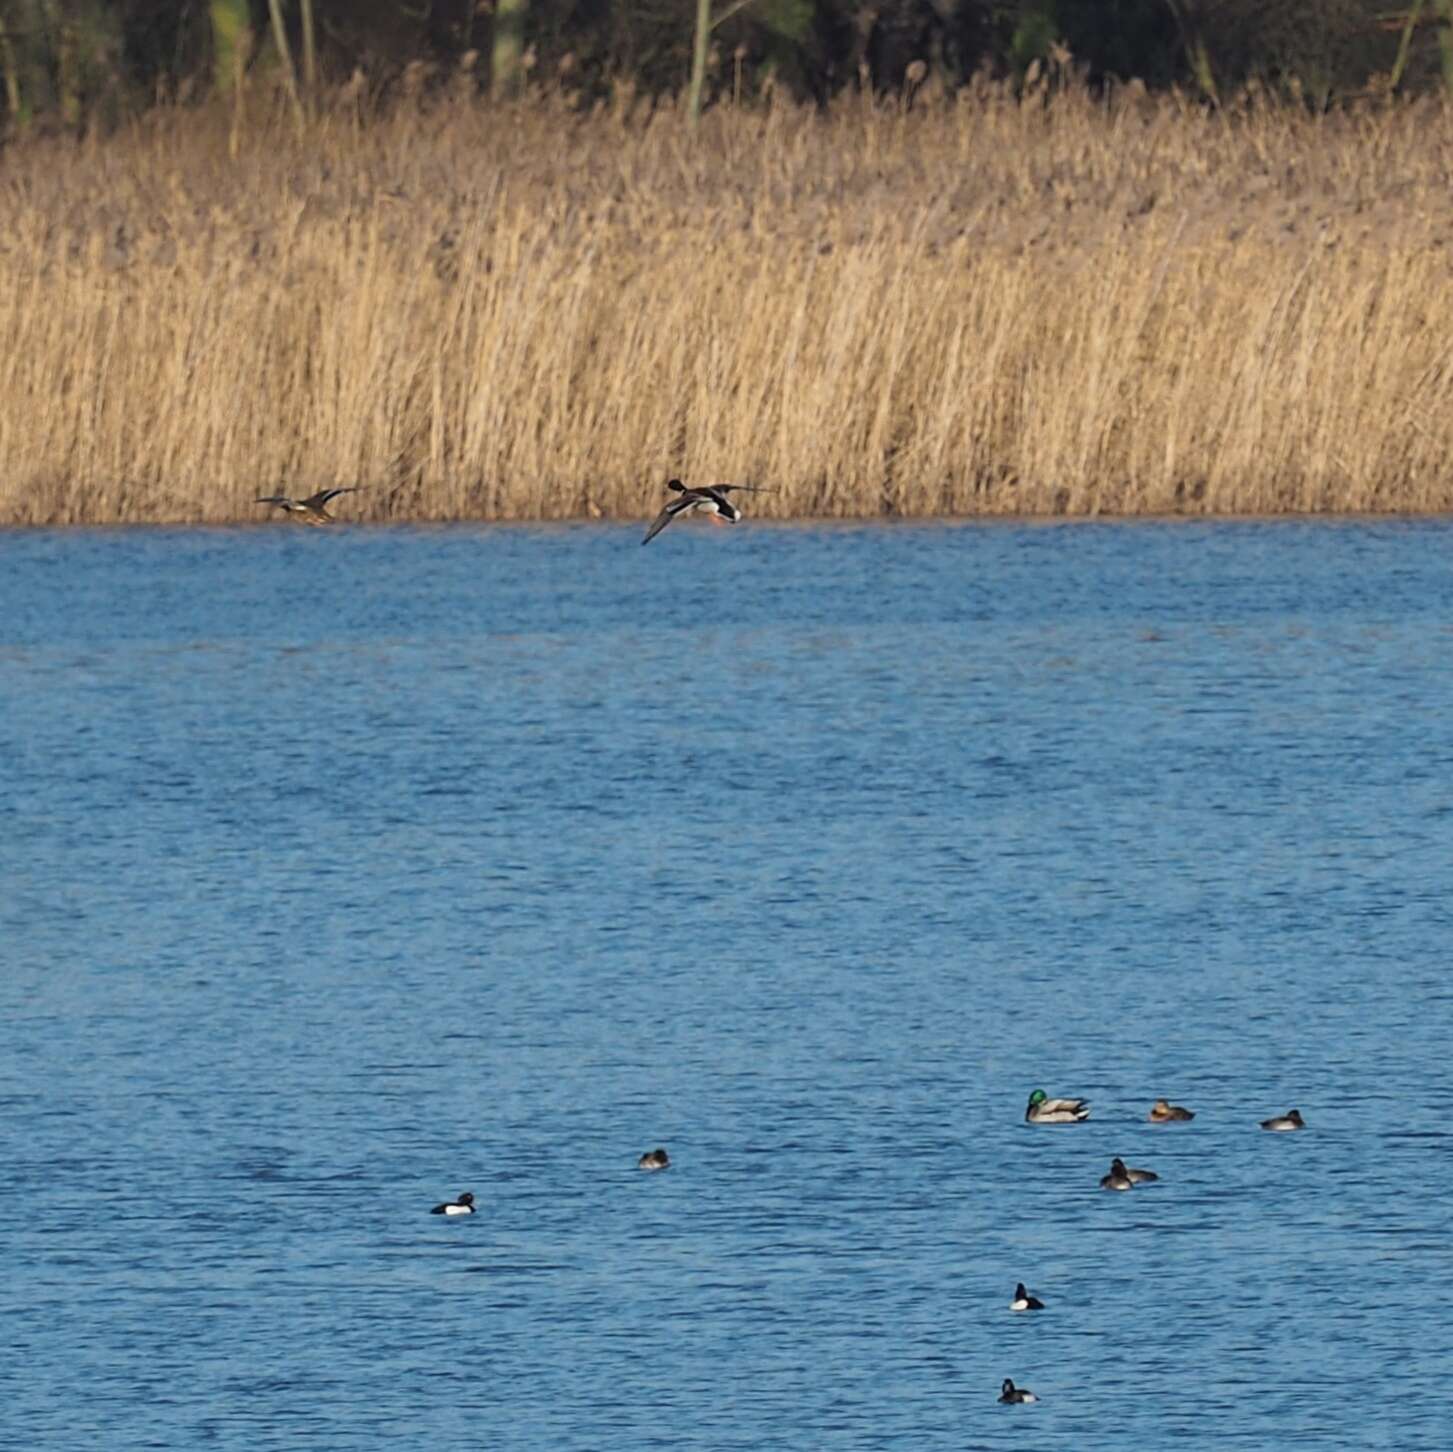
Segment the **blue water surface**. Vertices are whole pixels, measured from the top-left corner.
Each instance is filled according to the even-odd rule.
[[[1383,1447],[1446,1448],[1453,1278],[1448,879],[1453,856],[1453,528],[1438,522],[672,528],[642,551],[637,528],[297,529],[13,533],[0,538],[0,1095],[5,1127],[2,1406],[10,1446],[114,1448],[973,1449]],[[1026,1126],[1023,1104],[1035,1086],[1093,1101],[1083,1126]],[[1114,1154],[1162,1176],[1126,1195],[1096,1188]],[[1159,1095],[1196,1109],[1192,1125],[1147,1124]],[[428,1207],[468,1189],[483,1213],[446,1221]],[[1272,1136],[1257,1121],[1296,1106],[1310,1129]],[[1018,1279],[1046,1300],[1041,1315],[1007,1312]],[[1004,1376],[1036,1391],[1037,1406],[998,1406]],[[660,1143],[673,1167],[646,1175],[635,1158]]]

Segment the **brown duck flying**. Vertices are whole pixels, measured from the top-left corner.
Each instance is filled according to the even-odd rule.
[[[327,503],[340,494],[357,491],[364,486],[351,486],[322,490],[302,500],[296,500],[286,496],[270,496],[258,498],[255,502],[278,506],[301,522],[311,525],[322,525],[334,522],[334,516],[326,510]]]

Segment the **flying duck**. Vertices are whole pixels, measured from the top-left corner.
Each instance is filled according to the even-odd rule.
[[[1015,1291],[1015,1297],[1010,1306],[1010,1310],[1015,1312],[1034,1311],[1044,1309],[1044,1303],[1029,1293],[1023,1283],[1017,1283]]]
[[[441,1203],[432,1208],[431,1214],[451,1216],[462,1215],[470,1215],[475,1213],[474,1202],[474,1195],[470,1192],[466,1192],[459,1195],[457,1201]]]
[[[679,515],[701,508],[715,520],[735,524],[741,518],[740,511],[725,497],[732,491],[768,492],[761,486],[741,484],[723,484],[688,488],[680,479],[672,478],[665,486],[679,497],[668,502],[652,523],[642,541],[644,546]]]
[[[1025,1115],[1026,1122],[1055,1124],[1080,1122],[1089,1117],[1089,1102],[1079,1098],[1049,1098],[1042,1089],[1036,1089],[1029,1097]]]
[[[639,1158],[637,1168],[644,1170],[663,1170],[669,1166],[669,1157],[666,1150],[659,1147],[645,1153]]]
[[[254,501],[277,506],[308,525],[321,525],[333,522],[334,518],[325,507],[330,500],[343,493],[356,492],[363,486],[351,486],[322,490],[302,500],[296,500],[283,495],[261,497]]]
[[[1155,1101],[1147,1117],[1150,1122],[1164,1122],[1187,1121],[1194,1119],[1194,1112],[1180,1106],[1173,1105],[1163,1098]]]
[[[1298,1109],[1291,1109],[1287,1114],[1270,1118],[1261,1122],[1260,1127],[1264,1130],[1277,1132],[1299,1130],[1306,1127]]]
[[[1017,1403],[1033,1403],[1037,1401],[1035,1394],[1028,1389],[1016,1387],[1012,1379],[1005,1378],[1002,1384],[999,1402],[1004,1404]]]

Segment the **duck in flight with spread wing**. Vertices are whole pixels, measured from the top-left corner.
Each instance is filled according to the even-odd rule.
[[[322,490],[302,500],[297,500],[281,495],[258,498],[255,502],[278,506],[304,523],[312,525],[322,525],[334,522],[334,517],[326,510],[327,503],[340,494],[357,491],[364,486],[350,486]]]
[[[732,491],[769,492],[762,486],[739,484],[723,484],[689,488],[679,479],[673,478],[666,483],[668,490],[674,491],[677,497],[668,502],[652,523],[642,541],[644,546],[679,515],[701,508],[717,522],[737,523],[741,517],[740,511],[726,497]]]

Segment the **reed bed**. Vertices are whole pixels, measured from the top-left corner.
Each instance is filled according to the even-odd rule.
[[[229,522],[265,516],[255,494],[366,484],[338,513],[367,520],[638,518],[655,513],[667,475],[768,484],[751,513],[784,517],[1443,511],[1453,499],[1445,462],[1453,453],[1453,113],[1435,101],[1317,117],[1251,100],[1221,114],[1127,90],[1107,100],[1073,90],[1024,98],[988,85],[916,105],[848,101],[827,113],[785,105],[711,111],[693,142],[677,108],[623,100],[585,115],[553,96],[498,106],[447,94],[365,121],[344,104],[300,135],[280,116],[237,123],[205,111],[157,114],[121,138],[12,147],[0,173],[0,523]]]

